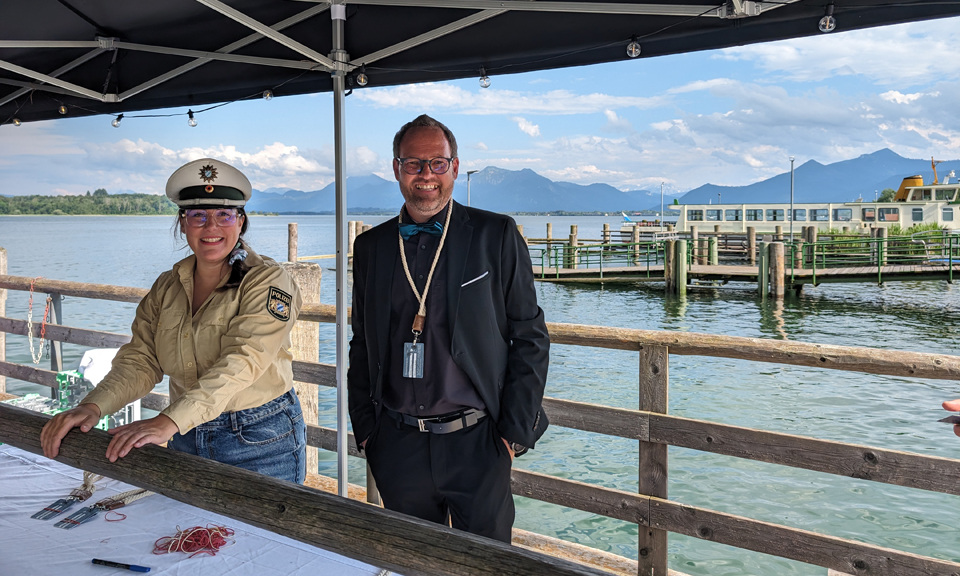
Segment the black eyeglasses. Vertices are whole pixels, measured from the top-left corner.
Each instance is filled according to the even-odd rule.
[[[214,210],[198,209],[188,209],[183,211],[182,217],[184,218],[189,226],[199,228],[205,226],[211,217],[217,226],[231,226],[236,223],[238,216],[238,211],[235,209],[218,209]]]
[[[425,165],[428,166],[430,171],[435,174],[440,175],[445,174],[450,168],[454,158],[440,157],[436,157],[428,160],[413,158],[398,158],[394,159],[399,163],[401,171],[409,175],[416,175],[421,173]]]

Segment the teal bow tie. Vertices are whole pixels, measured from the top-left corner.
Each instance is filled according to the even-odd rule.
[[[405,223],[399,223],[399,233],[404,240],[408,240],[414,236],[422,232],[428,234],[436,236],[441,236],[443,231],[443,224],[435,221],[427,224]]]

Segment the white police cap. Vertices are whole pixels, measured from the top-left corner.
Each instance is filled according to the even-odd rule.
[[[243,173],[229,164],[210,158],[202,158],[188,163],[176,170],[167,181],[166,188],[166,195],[181,208],[204,206],[221,206],[242,207],[251,198],[252,188],[250,182]]]

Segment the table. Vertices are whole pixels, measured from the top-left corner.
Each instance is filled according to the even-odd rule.
[[[116,511],[127,515],[123,521],[107,522],[102,513],[95,519],[69,530],[54,527],[55,522],[100,499],[132,489],[130,485],[106,478],[97,483],[98,489],[88,501],[76,504],[67,512],[51,520],[35,520],[30,516],[82,485],[83,471],[8,445],[0,445],[0,574],[7,576],[92,576],[129,575],[135,572],[91,564],[91,559],[96,558],[149,567],[151,575],[181,576],[199,574],[206,576],[379,576],[381,569],[157,494],[140,499]],[[234,529],[233,545],[223,548],[214,556],[202,555],[191,558],[185,553],[153,554],[154,542],[162,537],[175,535],[178,529],[209,524],[222,525]]]

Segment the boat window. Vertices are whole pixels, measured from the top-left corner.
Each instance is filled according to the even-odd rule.
[[[707,209],[706,212],[706,221],[722,221],[722,209]]]
[[[745,211],[746,221],[763,221],[763,209],[746,209]]]
[[[942,221],[954,221],[954,215],[953,208],[949,207],[944,207],[942,210]]]
[[[912,222],[923,222],[923,208],[912,208]]]
[[[725,221],[742,221],[743,217],[742,216],[742,210],[738,209],[727,209],[725,212]]]
[[[899,208],[891,207],[887,207],[883,208],[879,208],[878,215],[879,213],[879,221],[886,222],[898,222],[900,219]]]
[[[930,201],[932,198],[932,191],[929,189],[919,189],[914,191],[913,198],[911,198],[915,201]]]
[[[811,221],[829,221],[829,209],[811,209]]]
[[[692,210],[688,210],[688,221],[703,221],[703,210],[698,209],[696,210],[690,209]]]
[[[767,209],[766,214],[766,221],[784,221],[784,209]]]
[[[876,220],[876,209],[873,207],[869,207],[867,208],[862,208],[862,220],[871,222]]]
[[[792,221],[806,221],[806,209],[793,209],[793,216]]]
[[[936,200],[945,201],[953,201],[956,194],[956,189],[937,189],[936,192]]]
[[[833,220],[838,221],[852,221],[852,209],[848,208],[839,208],[833,210]]]

